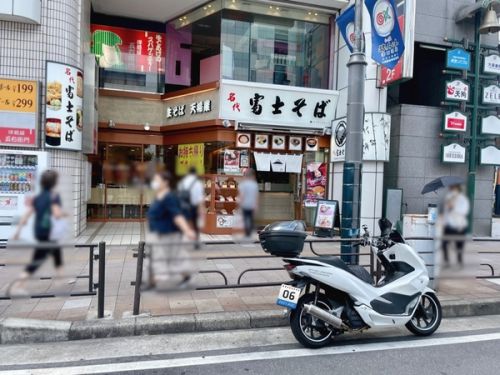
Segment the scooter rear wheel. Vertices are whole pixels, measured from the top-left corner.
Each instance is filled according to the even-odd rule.
[[[298,300],[297,308],[291,311],[290,318],[290,323],[292,332],[296,339],[304,346],[308,348],[320,348],[325,346],[329,343],[333,333],[332,328],[322,321],[305,312],[304,307],[305,304],[314,304],[318,307],[328,312],[331,308],[327,298],[320,294],[315,304],[315,294],[311,293],[303,296]]]
[[[442,317],[442,311],[440,303],[436,295],[432,293],[423,294],[411,320],[406,325],[407,329],[414,334],[420,336],[428,336],[434,333],[439,328]]]

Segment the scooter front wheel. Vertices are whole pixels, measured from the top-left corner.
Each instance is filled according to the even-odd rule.
[[[309,304],[314,304],[318,307],[326,311],[331,309],[327,298],[322,295],[319,295],[315,304],[315,293],[311,293],[303,296],[298,300],[297,308],[291,311],[290,318],[290,323],[292,332],[296,339],[304,346],[308,348],[321,348],[328,344],[333,333],[332,329],[323,321],[307,313],[304,309],[304,305]]]
[[[439,328],[442,317],[442,311],[440,303],[436,295],[432,293],[427,293],[422,295],[418,305],[411,320],[406,325],[407,329],[414,334],[420,336],[428,336],[434,333]]]

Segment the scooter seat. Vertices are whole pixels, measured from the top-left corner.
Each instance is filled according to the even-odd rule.
[[[318,261],[341,269],[352,274],[361,280],[373,286],[373,280],[369,273],[364,267],[357,265],[349,265],[344,262],[341,258],[334,256],[322,256],[317,258],[311,257],[304,257],[300,259],[306,259]]]

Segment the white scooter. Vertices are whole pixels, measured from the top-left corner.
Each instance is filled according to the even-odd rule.
[[[382,236],[372,240],[365,225],[361,245],[370,247],[384,267],[385,273],[378,283],[374,284],[371,275],[362,266],[349,266],[338,257],[298,258],[284,258],[286,269],[294,280],[281,286],[277,304],[290,308],[290,323],[293,334],[300,343],[309,348],[318,348],[327,345],[333,337],[348,331],[360,331],[374,327],[396,327],[405,326],[414,334],[424,336],[430,335],[436,331],[440,324],[442,316],[441,306],[435,292],[428,287],[429,277],[425,264],[413,248],[407,245],[397,231],[391,231],[392,225],[387,219],[380,219],[379,224]]]

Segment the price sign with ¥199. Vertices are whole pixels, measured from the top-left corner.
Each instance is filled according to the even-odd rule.
[[[38,93],[36,82],[28,81],[18,81],[14,80],[0,79],[0,110],[20,112],[33,112],[33,109],[36,105],[36,101]]]
[[[14,79],[0,78],[0,145],[12,146],[33,147],[37,146],[38,112],[38,101],[39,93],[37,81],[17,80]]]
[[[297,288],[287,284],[282,284],[280,290],[277,301],[276,303],[281,306],[288,307],[288,308],[295,309],[297,305],[297,302],[300,296],[301,290],[300,288]]]

